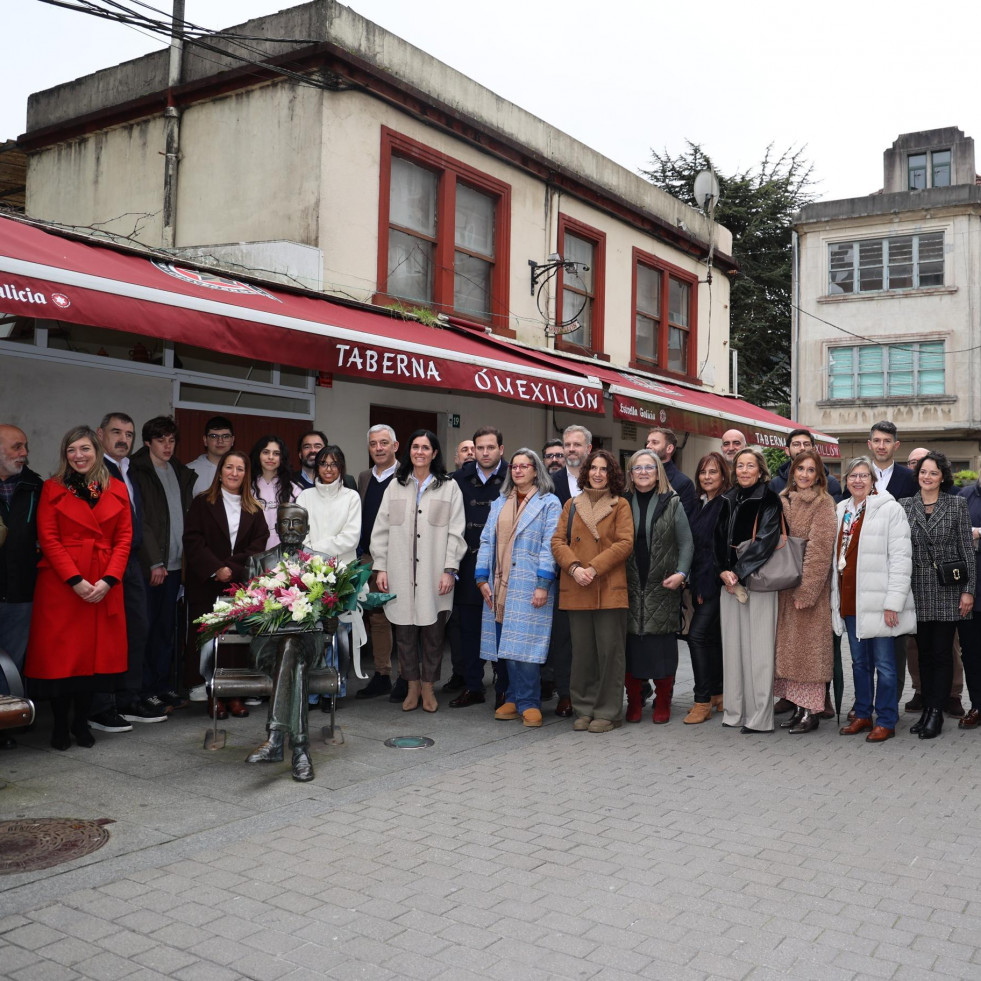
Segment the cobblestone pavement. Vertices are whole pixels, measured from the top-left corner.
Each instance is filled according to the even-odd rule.
[[[546,706],[546,726],[538,730],[493,721],[491,705],[437,712],[404,714],[386,701],[353,702],[340,713],[345,743],[316,749],[317,781],[296,785],[284,766],[246,767],[241,760],[261,738],[262,712],[226,723],[230,745],[217,753],[202,749],[205,718],[199,705],[177,712],[171,721],[122,735],[99,734],[96,749],[48,750],[46,721],[0,760],[0,816],[114,818],[109,845],[85,859],[30,875],[0,876],[0,976],[11,981],[179,979],[183,981],[350,979],[673,979],[943,979],[976,977],[981,969],[981,821],[978,817],[981,735],[948,725],[936,742],[918,741],[903,728],[895,740],[878,746],[839,736],[833,721],[808,736],[738,734],[714,721],[697,727],[680,724],[692,691],[689,677],[679,677],[671,725],[654,727],[649,719],[608,734],[575,733]],[[430,734],[437,742],[431,750],[390,750],[381,743],[393,734]]]

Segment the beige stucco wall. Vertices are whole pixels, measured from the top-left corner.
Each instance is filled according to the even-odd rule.
[[[799,228],[801,315],[797,361],[800,390],[800,417],[809,419],[816,428],[845,437],[858,436],[857,446],[864,448],[864,435],[875,421],[887,417],[918,442],[931,435],[933,446],[945,431],[977,429],[981,423],[981,383],[976,333],[972,328],[978,318],[981,227],[974,215],[936,212],[871,217]],[[830,347],[863,343],[862,337],[883,343],[917,340],[941,340],[945,341],[945,398],[895,399],[827,402],[827,367]],[[930,290],[827,297],[829,244],[833,242],[941,231],[945,234],[945,286]],[[955,456],[977,455],[977,442],[970,447],[957,443]]]
[[[70,225],[88,226],[97,223],[102,230],[132,237],[137,241],[153,246],[160,245],[164,170],[164,130],[162,116],[102,130],[82,138],[61,143],[28,154],[26,211],[29,216]]]

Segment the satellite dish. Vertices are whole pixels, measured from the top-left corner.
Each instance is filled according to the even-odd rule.
[[[702,170],[695,178],[693,189],[696,205],[700,207],[711,217],[720,194],[720,185],[713,171],[709,170]]]

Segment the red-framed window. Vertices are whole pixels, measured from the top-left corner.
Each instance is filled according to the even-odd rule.
[[[381,179],[379,213],[378,292],[381,298],[397,299],[487,323],[505,331],[508,323],[510,215],[511,186],[388,128],[382,126]]]
[[[634,322],[632,336],[632,362],[633,366],[694,378],[696,371],[697,277],[654,256],[635,248],[632,255],[633,269],[632,304]]]
[[[575,274],[561,268],[558,275],[556,320],[558,326],[577,319],[579,326],[573,332],[557,335],[557,347],[595,354],[603,354],[605,291],[605,262],[606,234],[560,212],[558,223],[558,253],[563,259],[584,264],[576,267]]]

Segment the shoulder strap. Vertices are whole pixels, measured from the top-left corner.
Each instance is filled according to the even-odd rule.
[[[567,526],[567,544],[571,546],[571,534],[573,519],[575,512],[575,500],[570,498],[570,507]]]

